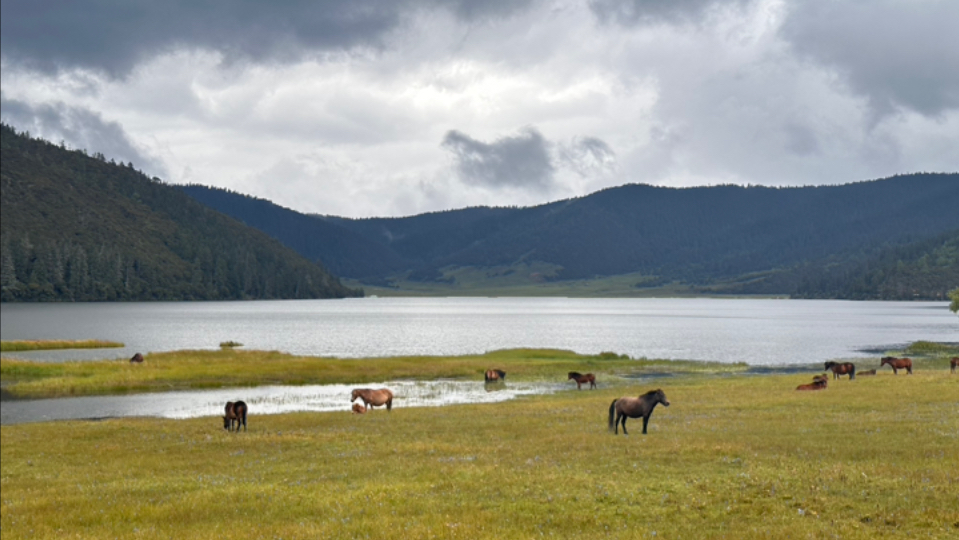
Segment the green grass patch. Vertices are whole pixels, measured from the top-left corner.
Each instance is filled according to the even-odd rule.
[[[593,372],[599,377],[627,377],[642,373],[705,374],[743,372],[749,367],[744,364],[731,364],[635,359],[613,353],[583,355],[568,351],[544,349],[520,349],[496,351],[484,354],[449,357],[393,357],[358,359],[344,359],[296,356],[273,351],[244,351],[226,348],[216,351],[183,351],[149,354],[142,364],[132,364],[125,360],[84,361],[52,363],[0,358],[0,379],[6,392],[12,397],[27,398],[51,397],[275,384],[316,384],[359,383],[401,379],[416,380],[453,379],[482,381],[485,370],[493,368],[506,370],[509,380],[565,380],[568,371]]]
[[[16,341],[0,341],[0,352],[9,352],[64,349],[87,349],[110,348],[122,348],[125,344],[116,342],[100,340],[81,340],[77,341],[67,340],[20,340]]]
[[[248,432],[228,434],[217,417],[183,420],[125,419],[28,424],[1,427],[0,523],[4,537],[19,538],[335,538],[432,538],[509,539],[539,537],[573,538],[742,539],[791,538],[950,538],[959,533],[956,473],[959,468],[959,383],[946,371],[926,371],[907,377],[885,374],[860,380],[831,382],[827,391],[807,393],[792,390],[806,375],[683,377],[661,381],[672,406],[655,409],[647,436],[640,435],[641,421],[631,420],[629,438],[606,433],[607,408],[614,397],[640,394],[653,386],[644,384],[531,397],[496,404],[404,409],[355,416],[345,412],[259,416],[251,405]]]

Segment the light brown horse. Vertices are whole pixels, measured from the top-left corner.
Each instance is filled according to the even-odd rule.
[[[367,411],[366,407],[362,405],[359,403],[354,403],[352,407],[352,413],[355,414],[365,414]]]
[[[813,377],[813,382],[808,384],[799,385],[796,389],[798,391],[808,391],[823,390],[827,388],[828,382],[828,375],[822,374]]]
[[[668,408],[670,404],[661,388],[648,392],[636,398],[630,397],[625,397],[613,400],[609,408],[608,429],[618,435],[618,428],[621,423],[625,435],[628,435],[626,428],[626,419],[643,417],[643,434],[647,434],[647,425],[652,412],[656,405],[661,403]]]
[[[907,369],[908,374],[912,374],[912,363],[911,359],[907,358],[883,357],[881,360],[881,367],[888,364],[897,376],[899,369]]]
[[[568,372],[568,380],[574,380],[577,384],[578,389],[581,389],[581,385],[585,383],[589,383],[591,389],[596,388],[595,377],[592,373],[588,373],[584,375],[577,372]]]
[[[491,369],[486,371],[484,376],[486,384],[487,383],[505,381],[506,373],[505,371],[497,369]]]
[[[851,380],[855,378],[856,370],[855,365],[849,362],[839,363],[832,361],[826,361],[824,369],[832,371],[834,379],[838,379],[841,375],[848,375]]]
[[[130,363],[142,363],[144,362],[144,358],[141,353],[137,352],[130,360]]]
[[[394,394],[390,390],[386,389],[372,390],[374,389],[353,389],[351,396],[351,403],[359,398],[364,402],[364,406],[369,410],[376,406],[386,405],[388,411],[391,411]]]
[[[225,414],[223,417],[224,425],[224,429],[228,429],[228,431],[233,431],[234,422],[236,422],[236,431],[239,432],[241,424],[246,432],[247,410],[247,405],[242,401],[237,401],[235,402],[227,402],[225,408]]]
[[[950,361],[950,369],[951,373],[955,373],[956,370],[959,365],[959,357],[953,357]]]

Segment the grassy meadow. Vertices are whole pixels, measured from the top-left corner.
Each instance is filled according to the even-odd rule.
[[[119,348],[124,347],[124,343],[100,340],[19,340],[17,341],[0,341],[0,352],[12,352],[65,349],[86,349],[109,348]]]
[[[824,392],[795,392],[794,387],[808,380],[808,374],[751,376],[734,375],[672,377],[654,384],[622,383],[591,391],[572,391],[493,404],[380,410],[362,416],[341,412],[259,416],[252,409],[247,433],[226,433],[218,418],[175,420],[146,418],[40,423],[1,427],[0,531],[9,538],[405,538],[845,538],[950,538],[959,533],[959,374],[927,369],[910,376],[889,374],[832,382]],[[607,433],[607,410],[612,399],[645,391],[662,386],[672,405],[655,409],[647,436],[641,435],[641,420],[631,420],[629,437]]]
[[[568,351],[529,349],[496,351],[484,354],[450,357],[391,357],[367,359],[342,359],[295,356],[281,352],[247,351],[225,348],[215,351],[181,351],[146,355],[143,364],[132,364],[126,360],[81,361],[57,363],[30,361],[7,358],[0,359],[0,376],[5,394],[17,398],[34,398],[132,393],[141,392],[281,384],[300,385],[311,384],[360,383],[402,379],[431,380],[439,378],[481,380],[486,369],[495,368],[507,370],[509,380],[564,380],[569,371],[594,372],[616,377],[639,372],[697,373],[707,374],[744,372],[748,367],[744,364],[730,364],[634,359],[612,353],[584,355]]]

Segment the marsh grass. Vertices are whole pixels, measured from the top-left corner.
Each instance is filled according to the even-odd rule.
[[[629,438],[606,433],[607,411],[611,399],[652,389],[646,384],[532,397],[494,404],[402,409],[359,416],[341,412],[259,416],[251,409],[248,433],[227,434],[216,417],[186,420],[126,419],[29,424],[2,427],[0,521],[4,537],[17,538],[382,538],[715,538],[948,538],[959,532],[959,417],[959,380],[944,371],[926,371],[907,377],[884,374],[856,381],[836,381],[824,392],[802,393],[793,390],[807,375],[680,377],[661,382],[673,406],[656,408],[646,437],[633,419]]]
[[[523,349],[496,351],[481,355],[449,357],[393,357],[362,359],[337,359],[295,356],[279,352],[243,351],[226,348],[216,351],[185,351],[149,354],[142,364],[131,364],[125,360],[86,361],[49,363],[0,358],[0,378],[8,395],[20,398],[56,397],[275,384],[315,384],[360,383],[402,379],[423,380],[444,379],[481,380],[486,369],[494,368],[507,370],[509,380],[539,381],[565,379],[568,371],[593,372],[599,377],[615,378],[640,374],[671,373],[738,373],[747,369],[747,365],[640,359],[636,360],[612,353],[590,356],[559,350]]]
[[[120,348],[125,347],[123,343],[99,340],[81,340],[77,341],[65,340],[21,340],[17,341],[0,341],[0,352],[11,352],[64,349],[85,349],[108,348]]]

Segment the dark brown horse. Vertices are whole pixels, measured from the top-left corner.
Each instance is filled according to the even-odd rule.
[[[376,390],[370,389],[353,389],[351,396],[351,403],[359,398],[364,402],[364,406],[369,410],[376,406],[386,405],[388,411],[391,411],[394,394],[389,389],[380,389]]]
[[[951,373],[955,373],[956,370],[959,365],[959,357],[953,357],[950,361],[950,367]]]
[[[849,375],[850,380],[855,378],[855,372],[856,370],[855,365],[849,362],[839,363],[831,361],[828,361],[824,363],[825,369],[833,372],[833,378],[838,379],[842,375]]]
[[[608,429],[618,435],[618,428],[621,423],[625,435],[628,435],[626,428],[626,419],[643,417],[643,434],[647,434],[647,425],[652,412],[656,405],[661,403],[668,408],[670,404],[661,388],[648,392],[636,398],[626,397],[613,400],[609,408]]]
[[[247,418],[247,405],[242,401],[237,401],[235,402],[227,402],[225,408],[225,414],[223,417],[224,425],[224,429],[228,429],[228,431],[233,431],[234,422],[236,422],[236,431],[240,431],[240,425],[246,432]]]
[[[506,373],[505,371],[497,369],[490,369],[485,372],[485,383],[505,381]]]
[[[130,363],[143,363],[144,359],[141,353],[137,353],[130,359]]]
[[[581,385],[585,383],[589,383],[591,389],[596,388],[595,377],[592,373],[588,373],[584,375],[577,372],[569,372],[568,376],[568,380],[575,380],[577,384],[578,389],[581,389]]]
[[[352,407],[352,413],[355,414],[364,414],[368,411],[367,410],[365,406],[360,404],[361,403],[354,403]]]
[[[912,363],[911,359],[907,358],[883,357],[881,360],[881,367],[888,364],[897,376],[899,369],[907,369],[908,374],[912,374]]]
[[[828,382],[828,375],[822,374],[813,377],[813,382],[808,384],[799,385],[796,389],[798,391],[808,391],[823,390],[827,388]]]

